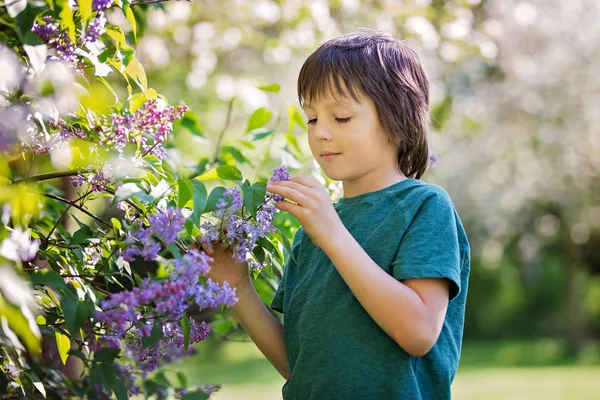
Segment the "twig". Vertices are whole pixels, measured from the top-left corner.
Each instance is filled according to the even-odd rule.
[[[217,163],[219,160],[219,158],[221,142],[226,131],[231,121],[232,110],[235,97],[232,97],[232,98],[229,103],[227,115],[226,123],[219,135],[217,142],[213,159],[213,164]]]
[[[171,0],[151,0],[149,1],[143,1],[129,3],[133,6],[136,5],[141,5],[158,3],[162,2],[173,1]],[[191,3],[191,0],[185,0],[187,1]],[[181,1],[179,0],[174,0],[177,1]]]
[[[84,208],[76,204],[74,204],[71,206],[91,217],[100,223],[104,224],[105,225],[110,228],[113,226],[109,224],[103,220],[93,214]],[[64,198],[50,194],[42,194],[46,197],[63,202],[68,204],[71,202],[70,201]]]
[[[50,239],[50,238],[57,227],[63,219],[70,208],[76,203],[90,194],[93,191],[88,191],[88,192],[78,198],[74,200],[69,202],[66,208],[62,213],[60,217],[56,222],[48,234],[44,242],[47,245]]]

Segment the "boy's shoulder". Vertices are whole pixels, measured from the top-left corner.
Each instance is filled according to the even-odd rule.
[[[419,208],[424,206],[445,207],[455,208],[447,191],[439,185],[415,179],[410,179],[406,185],[399,185],[384,193],[382,195],[394,204],[409,204],[413,207]]]

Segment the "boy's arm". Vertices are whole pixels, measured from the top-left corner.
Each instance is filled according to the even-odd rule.
[[[256,345],[265,356],[278,371],[286,380],[290,378],[290,372],[284,344],[283,333],[283,325],[271,313],[266,307],[258,295],[251,281],[249,280],[244,284],[239,285],[236,289],[236,294],[239,300],[232,310],[240,321]]]
[[[414,356],[421,356],[427,353],[437,341],[443,325],[449,300],[449,282],[445,279],[433,279],[425,278],[405,280],[404,283],[395,279],[376,264],[347,230],[343,229],[341,233],[328,242],[323,249],[337,269],[344,280],[363,307],[375,322],[408,353]]]

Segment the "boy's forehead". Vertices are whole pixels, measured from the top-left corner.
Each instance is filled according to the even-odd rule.
[[[303,109],[315,109],[319,105],[327,108],[340,105],[347,107],[352,107],[360,103],[350,97],[337,95],[335,98],[332,96],[322,97],[318,99],[314,100],[314,98],[310,103],[306,101],[303,105]]]

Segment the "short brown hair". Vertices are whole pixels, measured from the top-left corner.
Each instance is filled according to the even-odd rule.
[[[429,157],[427,138],[430,120],[429,97],[429,81],[417,54],[394,35],[376,31],[361,31],[336,37],[325,42],[307,58],[300,71],[298,81],[298,93],[300,105],[304,105],[304,101],[316,99],[327,93],[344,93],[341,83],[349,90],[351,96],[358,102],[354,89],[359,89],[374,101],[380,122],[397,148],[399,169],[405,176],[420,179],[427,168]]]

